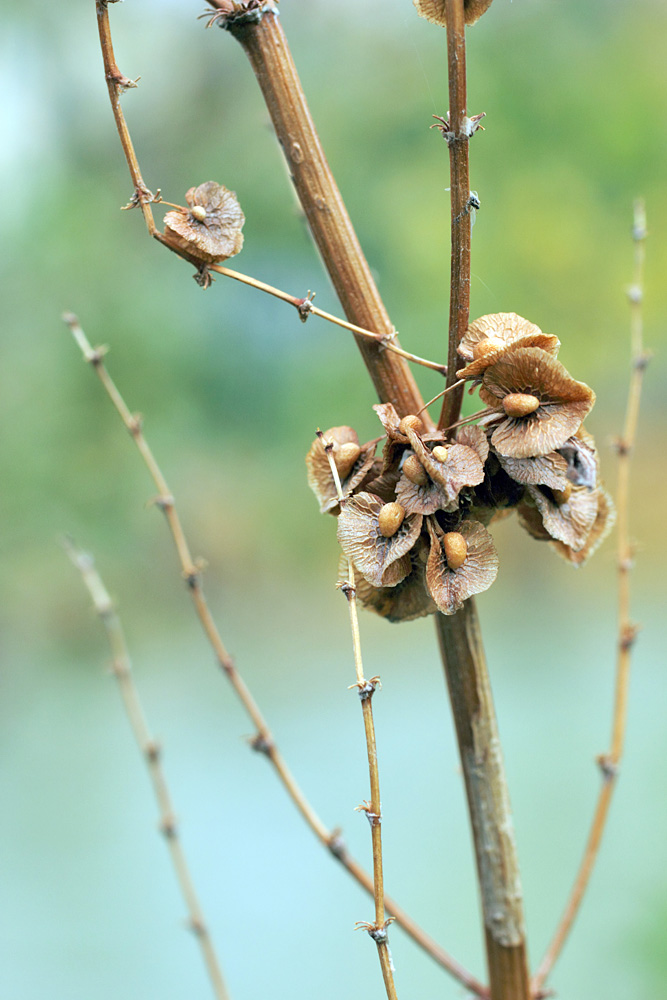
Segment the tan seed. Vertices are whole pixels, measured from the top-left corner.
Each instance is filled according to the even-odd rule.
[[[510,393],[504,397],[502,402],[503,408],[508,417],[519,418],[527,416],[536,411],[540,405],[539,399],[534,395],[522,393]]]
[[[194,205],[190,210],[191,216],[199,222],[203,222],[206,218],[207,213],[205,208],[200,205]]]
[[[393,537],[398,531],[405,517],[405,511],[403,507],[396,502],[391,502],[384,505],[381,509],[378,515],[378,525],[380,533],[387,538]]]
[[[449,569],[454,571],[460,568],[466,560],[467,554],[467,544],[463,536],[457,532],[449,532],[444,535],[443,542],[443,546],[448,566]]]
[[[568,502],[572,493],[572,485],[568,482],[564,490],[553,490],[553,495],[556,502],[559,506],[564,504]]]
[[[347,442],[335,447],[333,453],[340,478],[343,480],[347,478],[361,453],[361,449],[359,445],[353,442]]]
[[[424,426],[420,418],[414,415],[408,415],[401,420],[399,426],[399,431],[406,436],[406,430],[409,429],[418,434],[422,434],[424,430]]]
[[[429,478],[424,468],[415,455],[409,455],[403,464],[402,471],[408,479],[416,485],[420,486],[424,486],[428,484]]]
[[[433,448],[432,451],[434,458],[441,462],[446,462],[448,454],[448,450],[446,447],[438,445]]]
[[[490,354],[503,349],[506,345],[500,338],[490,337],[477,342],[472,348],[473,359],[477,360]]]

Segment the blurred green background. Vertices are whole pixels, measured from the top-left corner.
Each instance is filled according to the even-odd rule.
[[[304,788],[328,825],[342,824],[355,855],[370,860],[368,827],[352,809],[368,792],[360,709],[346,687],[354,679],[345,605],[333,587],[337,557],[333,519],[322,519],[306,485],[303,458],[317,427],[349,422],[364,439],[378,434],[370,383],[348,334],[221,278],[205,293],[194,284],[188,266],[147,239],[140,214],[118,212],[132,192],[108,105],[92,0],[35,6],[6,3],[2,59],[3,374],[2,776],[3,911],[0,993],[11,1000],[208,997],[208,989],[155,824],[150,790],[109,676],[107,647],[82,585],[56,541],[65,530],[91,551],[120,606],[148,716],[162,740],[184,838],[234,999],[384,995],[373,946],[353,925],[372,916],[371,904],[315,843],[262,759],[247,751],[250,724],[217,671],[193,615],[161,517],[149,504],[153,488],[125,431],[59,318],[65,308],[76,311],[92,342],[110,345],[109,367],[144,428],[176,496],[194,551],[206,558],[208,595],[226,641]],[[639,544],[632,605],[644,628],[636,650],[626,760],[590,893],[552,982],[563,998],[663,996],[667,971],[664,626],[665,453],[662,413],[667,257],[665,6],[660,2],[500,0],[469,34],[469,111],[489,116],[472,145],[471,185],[482,201],[473,232],[472,315],[512,309],[562,338],[562,362],[599,394],[589,425],[601,446],[606,480],[615,484],[612,438],[621,428],[628,374],[628,310],[624,293],[632,274],[631,204],[638,193],[647,200],[646,340],[657,356],[648,373],[633,479],[632,525]],[[358,3],[285,0],[280,11],[325,148],[404,347],[428,357],[444,356],[448,281],[447,147],[428,124],[447,109],[445,35],[416,17],[409,0]],[[538,960],[558,917],[581,850],[599,780],[592,758],[607,747],[615,644],[615,560],[610,540],[582,571],[573,571],[507,519],[495,531],[502,567],[496,585],[479,600],[515,811],[533,962]],[[339,311],[299,213],[252,74],[234,40],[196,21],[197,5],[153,1],[110,8],[119,66],[142,83],[122,100],[147,184],[179,203],[191,185],[214,178],[236,191],[247,216],[245,249],[233,266],[295,294],[317,289],[317,305]],[[367,675],[380,673],[385,687],[376,703],[388,889],[457,957],[483,976],[476,894],[460,775],[430,619],[396,627],[364,615],[361,627]],[[395,929],[391,936],[399,996],[457,998],[463,993]],[[433,374],[418,372],[425,397],[441,387]]]

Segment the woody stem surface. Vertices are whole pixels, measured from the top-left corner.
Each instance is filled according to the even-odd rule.
[[[241,44],[249,59],[258,81],[295,187],[313,236],[347,318],[353,324],[381,335],[394,336],[394,329],[373,279],[315,129],[280,21],[271,11],[267,10],[259,22],[240,21],[229,24],[229,31]],[[393,403],[400,415],[412,414],[421,408],[423,401],[411,373],[401,357],[384,350],[382,346],[355,334],[355,338],[380,400]]]

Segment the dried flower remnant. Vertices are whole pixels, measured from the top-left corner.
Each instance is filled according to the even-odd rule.
[[[513,348],[503,354],[502,358],[486,369],[479,392],[481,399],[496,412],[485,419],[495,427],[490,442],[499,454],[516,458],[527,458],[546,454],[561,447],[579,428],[595,401],[595,394],[588,386],[571,378],[562,364],[539,348]]]
[[[432,23],[445,27],[447,23],[445,0],[412,0],[419,15]],[[464,0],[464,17],[466,25],[472,25],[484,14],[491,4],[492,0]]]
[[[596,492],[589,490],[585,487],[574,487],[569,483],[564,491],[555,491],[535,486],[526,486],[526,500],[538,509],[544,528],[551,538],[562,542],[574,551],[578,551],[584,547],[595,522],[598,510],[598,498]]]
[[[188,207],[168,212],[165,218],[165,236],[171,244],[199,260],[204,264],[219,263],[239,253],[243,245],[242,229],[245,217],[234,193],[213,181],[209,181],[189,189],[185,196]]]
[[[558,450],[547,454],[528,458],[517,458],[504,456],[500,454],[496,455],[498,461],[507,474],[516,482],[526,485],[543,485],[555,490],[564,491],[569,483],[568,474],[568,462]]]
[[[515,313],[498,313],[482,316],[470,325],[459,346],[458,354],[469,363],[457,372],[457,377],[465,379],[479,379],[487,367],[498,361],[509,347],[533,347],[538,348],[556,357],[560,346],[560,341],[556,336],[543,333],[539,327]]]
[[[431,518],[426,524],[432,541],[426,569],[426,585],[440,612],[446,615],[455,614],[469,597],[487,590],[495,580],[498,569],[498,557],[490,535],[480,522],[469,520],[462,521],[454,532],[443,533]]]
[[[325,443],[333,443],[333,454],[341,482],[343,495],[348,496],[360,486],[373,467],[377,440],[373,441],[361,446],[357,434],[351,427],[345,425],[331,428],[325,432],[322,438],[315,439],[306,457],[308,483],[318,499],[321,513],[331,512],[336,515],[340,512],[337,490],[325,448]]]
[[[421,533],[422,517],[418,513],[406,516],[404,512],[397,526],[394,516],[391,535],[386,533],[389,529],[387,506],[395,516],[400,504],[385,505],[380,498],[369,493],[361,492],[344,502],[338,520],[338,539],[344,553],[368,582],[375,587],[394,587],[410,573],[411,561],[408,554]]]
[[[610,495],[600,486],[595,492],[597,503],[596,517],[583,546],[577,550],[558,540],[552,541],[552,546],[560,555],[577,568],[583,565],[607,536],[615,521],[616,515],[614,506]]]
[[[558,449],[558,453],[567,463],[567,479],[575,485],[586,486],[591,489],[596,488],[599,472],[599,463],[594,438],[581,426],[575,435],[566,441],[564,445]]]

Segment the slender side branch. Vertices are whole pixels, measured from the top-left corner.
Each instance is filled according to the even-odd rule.
[[[393,965],[388,943],[387,927],[390,921],[386,919],[385,908],[381,824],[382,820],[378,762],[372,703],[373,696],[379,684],[379,676],[367,680],[364,674],[356,599],[355,574],[353,563],[348,558],[348,580],[340,586],[347,600],[353,645],[356,681],[352,686],[357,689],[361,702],[366,740],[371,799],[357,808],[365,813],[371,826],[375,915],[374,923],[360,922],[358,926],[366,930],[376,943],[388,1000],[396,1000],[396,992],[393,974]],[[333,453],[333,442],[326,442],[321,432],[317,432],[323,442],[336,487],[339,502],[343,505],[345,501],[336,462]]]
[[[447,37],[449,91],[449,130],[443,133],[448,143],[450,163],[451,221],[451,251],[448,356],[448,387],[455,383],[458,364],[458,345],[468,326],[470,295],[470,251],[471,229],[469,166],[469,138],[472,133],[467,113],[465,25],[462,0],[446,0]],[[458,419],[464,391],[462,386],[444,398],[439,427],[448,427]]]
[[[108,2],[116,2],[116,0],[96,0],[97,19],[106,80],[114,118],[134,187],[134,194],[127,207],[140,206],[150,235],[154,235],[156,229],[150,204],[155,198],[143,181],[138,162],[123,113],[120,104],[120,97],[127,89],[136,88],[137,80],[132,81],[121,73],[115,60],[110,29],[108,10]]]
[[[358,336],[377,343],[383,348],[411,362],[436,371],[443,375],[447,375],[447,366],[420,357],[401,348],[395,341],[396,335],[395,331],[390,335],[376,333],[339,318],[315,306],[312,301],[313,292],[304,298],[298,298],[242,273],[217,265],[209,265],[208,269],[236,280],[274,296],[294,306],[297,310],[301,319],[305,322],[309,315],[314,315],[342,328],[349,330]]]
[[[229,13],[229,4],[222,0],[216,0],[211,5],[220,11],[220,22],[241,44],[249,59],[261,89],[296,190],[311,230],[346,316],[352,324],[387,337],[394,337],[394,329],[372,277],[339,191],[329,167],[311,117],[286,38],[272,4],[263,4],[263,9],[254,11],[253,18]],[[404,361],[391,352],[382,351],[381,346],[357,335],[357,343],[381,402],[392,402],[401,416],[416,412],[424,404],[416,384]]]
[[[157,230],[150,204],[162,202],[159,193],[154,196],[144,183],[129,131],[120,104],[120,95],[128,89],[136,87],[136,83],[123,75],[116,64],[112,43],[107,4],[117,0],[96,0],[96,6],[101,47],[107,84],[114,117],[122,146],[136,192],[127,207],[141,206],[149,234],[173,252],[196,267],[199,276],[202,271],[202,262],[173,243],[162,233]],[[359,337],[375,342],[379,350],[385,349],[409,361],[445,374],[448,368],[441,364],[424,359],[401,348],[397,342],[396,331],[392,328],[390,332],[375,332],[343,320],[315,307],[310,296],[299,299],[256,279],[219,265],[209,264],[203,269],[207,272],[213,271],[232,278],[294,305],[303,321],[312,313],[354,333]],[[203,277],[199,282],[206,285],[210,279]]]
[[[68,538],[64,543],[67,554],[80,573],[93,601],[94,607],[105,629],[112,656],[112,671],[117,680],[124,708],[138,747],[144,757],[160,813],[160,829],[166,839],[175,873],[189,914],[189,925],[198,940],[216,1000],[229,1000],[229,995],[224,982],[219,962],[208,930],[179,835],[172,800],[161,761],[163,749],[151,735],[132,674],[130,660],[120,619],[91,556],[78,549]]]
[[[596,759],[603,779],[582,859],[568,900],[553,938],[533,979],[533,990],[539,994],[561,952],[581,905],[598,853],[619,771],[625,735],[631,660],[631,651],[639,628],[630,619],[630,574],[633,564],[633,549],[629,532],[629,505],[630,461],[635,442],[643,378],[650,356],[644,349],[642,310],[645,243],[647,233],[644,203],[638,199],[634,206],[634,268],[633,283],[628,291],[631,313],[631,373],[623,435],[617,442],[618,466],[617,500],[618,620],[618,633],[615,690],[610,750]]]
[[[164,513],[176,547],[182,571],[202,627],[215,655],[218,664],[226,675],[257,730],[251,744],[255,750],[267,756],[292,801],[318,839],[365,890],[374,895],[373,879],[348,852],[339,829],[329,830],[316,813],[297,784],[278,748],[268,725],[223,643],[207,604],[202,585],[200,568],[193,560],[177,513],[173,496],[159,467],[143,435],[140,420],[132,414],[107,371],[103,362],[105,348],[92,348],[75,315],[68,313],[64,317],[86,361],[92,366],[135,443],[149,471],[158,492],[155,503]],[[438,944],[393,900],[385,896],[386,909],[413,940],[442,967],[479,997],[487,998],[488,992],[480,982]]]

